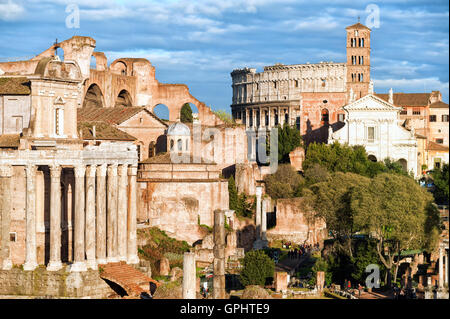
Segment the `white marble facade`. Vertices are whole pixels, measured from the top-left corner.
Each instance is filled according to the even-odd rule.
[[[334,132],[330,129],[328,140],[328,145],[336,141],[342,144],[357,145],[363,145],[372,160],[382,161],[386,158],[400,162],[409,172],[413,172],[414,176],[417,177],[420,170],[418,170],[418,147],[414,129],[408,130],[401,125],[401,121],[399,115],[401,108],[387,102],[371,94],[364,97],[349,104],[343,107],[346,113],[345,126]]]

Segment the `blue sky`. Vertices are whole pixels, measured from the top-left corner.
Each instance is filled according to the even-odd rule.
[[[233,69],[249,66],[262,70],[263,66],[277,63],[292,64],[326,61],[345,62],[345,27],[357,22],[358,16],[364,24],[369,14],[366,10],[368,5],[376,5],[379,9],[380,25],[372,28],[371,76],[377,93],[386,93],[391,86],[395,92],[429,92],[433,90],[441,90],[444,101],[448,102],[449,90],[449,5],[447,1],[424,1],[412,0],[372,1],[234,0],[172,0],[164,1],[142,0],[133,1],[121,0],[0,0],[0,59],[7,57],[22,57],[34,55],[48,48],[57,38],[61,41],[74,35],[91,36],[97,40],[97,51],[105,52],[109,63],[120,57],[145,57],[156,67],[156,78],[163,83],[186,83],[194,96],[217,110],[221,109],[230,112],[232,94],[230,73]],[[80,28],[66,28],[66,9],[69,4],[77,4],[80,10]]]

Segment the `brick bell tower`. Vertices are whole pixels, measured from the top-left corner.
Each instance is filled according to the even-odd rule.
[[[347,34],[347,92],[349,93],[352,88],[356,98],[358,99],[368,94],[369,89],[370,77],[370,37],[371,29],[370,29],[359,22],[346,28]]]

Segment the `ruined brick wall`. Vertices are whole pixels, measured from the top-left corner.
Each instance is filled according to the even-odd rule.
[[[228,209],[228,189],[226,181],[214,180],[207,180],[201,181],[197,180],[163,180],[158,182],[154,181],[139,182],[139,206],[138,221],[144,221],[148,220],[150,226],[155,226],[163,230],[171,237],[181,240],[185,240],[191,244],[196,241],[203,238],[204,234],[203,230],[199,227],[199,223],[213,227],[213,213],[215,209]]]
[[[98,271],[89,270],[85,272],[66,272],[65,268],[56,272],[47,272],[44,266],[42,266],[33,271],[25,271],[16,267],[8,271],[0,270],[0,295],[35,296],[33,297],[78,298],[87,297],[99,299],[106,297],[114,292],[105,281],[100,278]]]
[[[289,199],[278,199],[276,205],[276,227],[267,231],[267,236],[269,240],[277,240],[281,239],[293,241],[297,243],[301,243],[314,244],[322,241],[326,235],[326,225],[324,221],[316,218],[312,218],[308,221],[310,215],[303,210],[301,204],[303,200],[302,198],[293,198]]]

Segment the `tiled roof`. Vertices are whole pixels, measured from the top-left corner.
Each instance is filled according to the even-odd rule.
[[[168,126],[154,114],[143,107],[115,107],[111,108],[79,108],[77,111],[77,118],[79,122],[86,121],[101,121],[113,124],[121,124],[135,115],[143,111],[149,114],[165,126]]]
[[[368,27],[364,25],[359,22],[350,26],[346,27],[346,29],[365,29],[370,30],[370,28],[368,28]]]
[[[429,141],[427,150],[440,151],[449,151],[449,147],[447,146],[442,145],[431,141]]]
[[[3,134],[5,135],[0,135],[0,148],[17,148],[20,144],[20,134]]]
[[[160,153],[155,156],[148,158],[145,160],[140,163],[149,164],[170,164],[174,163],[172,162],[170,153]],[[189,163],[211,164],[213,165],[217,164],[213,162],[207,162],[206,160],[202,159],[196,159],[195,161],[191,154],[190,157]]]
[[[29,80],[25,77],[11,77],[7,78],[0,78],[0,95],[29,95],[31,92],[30,84]]]
[[[394,93],[394,105],[401,106],[427,106],[429,102],[429,99],[431,94],[429,93]],[[390,100],[389,99],[389,94],[374,94],[378,97],[386,101]]]
[[[136,138],[116,128],[112,125],[105,122],[97,121],[89,121],[91,122],[86,121],[80,122],[79,120],[78,125],[78,131],[82,130],[82,139],[87,140],[94,140],[92,139],[100,140],[109,140],[128,141],[132,141],[136,140]],[[93,132],[93,126],[95,126],[96,135],[94,139]]]
[[[428,107],[433,108],[447,108],[447,109],[449,108],[449,104],[446,103],[441,101],[440,101],[433,103]]]

